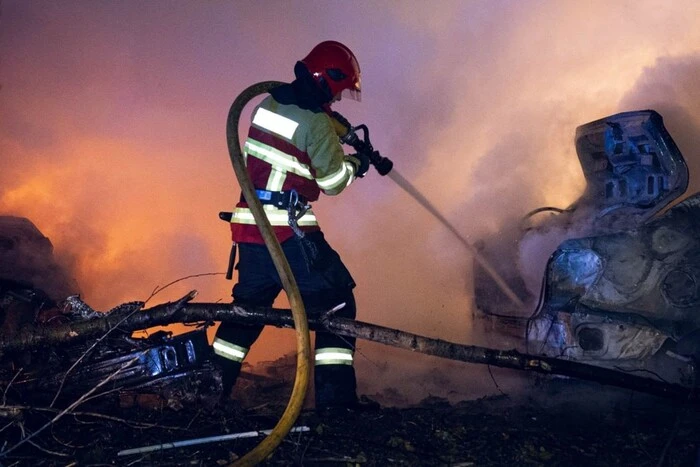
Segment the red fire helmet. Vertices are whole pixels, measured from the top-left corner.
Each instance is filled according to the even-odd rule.
[[[340,93],[355,100],[360,101],[361,81],[360,67],[354,53],[347,47],[338,41],[324,41],[315,46],[307,56],[301,61],[307,68],[313,77],[323,89],[327,86],[332,98]]]

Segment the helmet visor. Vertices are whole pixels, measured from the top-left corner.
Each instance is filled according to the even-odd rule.
[[[344,89],[341,94],[343,98],[349,98],[358,102],[361,102],[361,85],[360,78],[359,76],[353,87],[351,88]]]
[[[342,91],[341,96],[344,98],[348,98],[354,100],[358,102],[361,102],[361,92],[353,89],[346,89]]]

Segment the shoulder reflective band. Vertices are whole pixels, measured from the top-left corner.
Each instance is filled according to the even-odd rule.
[[[285,153],[273,147],[252,139],[248,138],[244,145],[246,154],[250,155],[269,163],[279,170],[291,172],[308,179],[313,179],[309,168],[305,165],[300,163],[296,158]]]
[[[299,124],[296,122],[284,116],[274,113],[263,108],[259,108],[256,112],[252,123],[285,138],[290,139],[293,137],[295,131]]]
[[[344,184],[347,184],[349,178],[350,180],[354,171],[353,166],[350,162],[344,161],[341,165],[340,169],[334,173],[326,177],[320,178],[316,180],[319,187],[324,190],[332,189]]]
[[[267,217],[271,225],[275,226],[288,225],[289,217],[287,211],[278,209],[264,209]],[[255,225],[256,223],[253,215],[249,208],[235,208],[231,219],[231,223]],[[318,224],[315,214],[310,210],[296,222],[300,226],[317,226]],[[263,207],[265,208],[269,206],[272,207],[274,206],[268,205]]]
[[[233,361],[238,362],[242,362],[244,359],[248,351],[248,349],[228,342],[224,340],[219,338],[215,338],[213,343],[213,347],[215,354]]]
[[[332,364],[337,365],[341,364],[344,365],[353,365],[353,354],[352,350],[343,348],[330,347],[328,348],[320,348],[315,351],[315,365],[328,365]]]

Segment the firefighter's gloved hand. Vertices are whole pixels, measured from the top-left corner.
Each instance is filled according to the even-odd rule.
[[[358,153],[347,156],[350,160],[356,167],[355,176],[362,179],[369,169],[370,165],[370,158],[368,154],[362,153]]]

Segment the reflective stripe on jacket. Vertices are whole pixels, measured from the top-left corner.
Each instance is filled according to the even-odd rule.
[[[251,125],[244,147],[244,155],[248,172],[255,188],[273,191],[287,191],[293,189],[310,202],[318,200],[321,191],[328,195],[337,195],[354,180],[359,161],[355,157],[345,155],[338,136],[326,112],[306,110],[294,105],[282,105],[269,95],[253,112]],[[264,243],[250,210],[245,202],[239,202],[233,212],[231,223],[234,242]],[[280,242],[286,240],[294,235],[288,224],[288,212],[266,204],[264,209]],[[298,221],[299,228],[306,231],[320,230],[313,211],[309,210]]]

